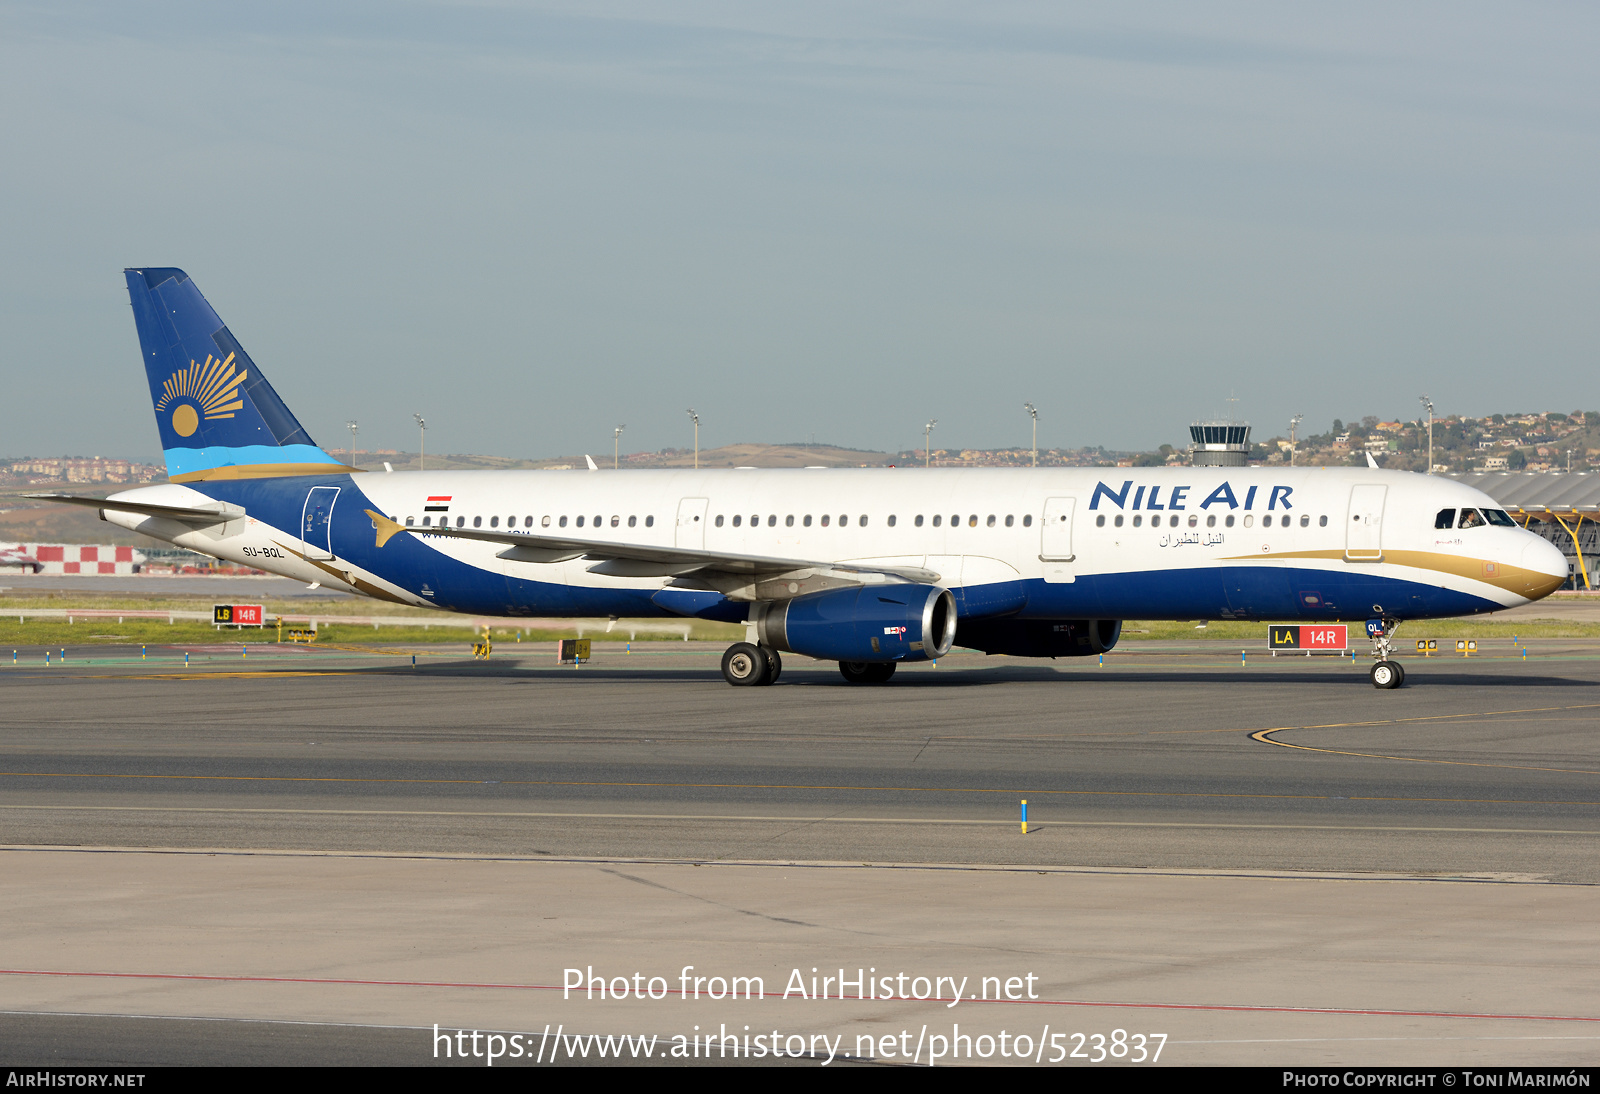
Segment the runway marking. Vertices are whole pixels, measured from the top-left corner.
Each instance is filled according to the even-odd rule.
[[[978,818],[765,815],[458,810],[360,810],[354,809],[173,806],[25,805],[0,805],[0,810],[25,811],[360,816],[476,817],[586,820],[750,822],[822,824],[831,823],[1015,827],[1016,821]],[[1600,829],[1583,830],[1386,825],[1307,825],[1204,822],[1147,822],[1040,820],[1036,828],[1042,832],[1052,827],[1299,831],[1392,832],[1600,836]]]
[[[1142,797],[1241,800],[1412,802],[1446,804],[1506,804],[1552,806],[1600,806],[1600,801],[1525,799],[1490,799],[1254,793],[1250,794],[1116,790],[1018,790],[1014,788],[954,788],[788,784],[753,784],[529,780],[447,779],[388,779],[340,777],[82,773],[60,772],[0,772],[0,778],[23,778],[198,781],[382,785],[614,787],[618,788],[843,791],[873,793],[1015,794],[1023,791],[1042,797]],[[1286,747],[1305,748],[1269,739],[1268,742]],[[1258,732],[1265,733],[1281,732],[1276,729]]]
[[[1271,734],[1300,730],[1364,727],[1397,724],[1431,723],[1469,718],[1485,718],[1502,715],[1570,711],[1598,708],[1600,704],[1581,704],[1569,706],[1519,709],[1502,711],[1478,711],[1449,715],[1434,715],[1412,718],[1376,720],[1306,726],[1279,727],[1252,732],[1249,739],[1286,748],[1322,753],[1409,762],[1560,773],[1600,774],[1599,770],[1573,769],[1388,755],[1316,747],[1277,740]]]
[[[1036,999],[1032,1000],[978,999],[963,997],[959,1002],[1007,1005],[1084,1008],[1361,1016],[1600,1023],[1600,1016],[1551,1014],[1318,1007],[1306,1006]],[[394,987],[459,988],[522,991],[565,992],[562,986],[530,983],[425,981],[273,976],[17,969],[0,969],[0,976],[22,976],[52,978],[82,978],[239,983],[270,983]],[[934,996],[926,999],[892,997],[873,1001],[919,1004],[948,1004],[958,1001],[954,998]],[[863,1001],[868,997],[842,994],[826,998]],[[780,996],[780,992],[753,992],[758,999]]]

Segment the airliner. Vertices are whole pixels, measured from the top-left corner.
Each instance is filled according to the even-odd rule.
[[[31,495],[98,509],[103,520],[176,545],[334,590],[450,612],[511,617],[692,617],[744,625],[745,638],[725,651],[721,673],[732,686],[770,685],[779,679],[783,652],[837,663],[845,681],[884,684],[900,664],[938,659],[956,645],[990,654],[1042,658],[1094,656],[1114,648],[1125,620],[1250,620],[1314,625],[1363,620],[1372,645],[1371,682],[1382,690],[1401,686],[1405,670],[1394,658],[1394,629],[1405,621],[1493,612],[1539,599],[1563,584],[1569,567],[1557,547],[1520,527],[1486,494],[1450,480],[1373,468],[715,469],[589,471],[364,471],[340,463],[315,443],[187,275],[177,268],[139,268],[125,273],[170,482],[96,498]]]

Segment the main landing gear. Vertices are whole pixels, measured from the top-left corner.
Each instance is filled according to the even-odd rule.
[[[1406,672],[1400,663],[1392,659],[1393,647],[1391,640],[1394,630],[1398,627],[1400,620],[1384,616],[1376,627],[1369,626],[1369,634],[1372,644],[1372,651],[1375,661],[1369,672],[1373,687],[1385,690],[1399,688],[1404,682]]]
[[[863,662],[841,661],[839,665],[840,671],[846,681],[858,684],[879,684],[887,682],[894,674],[896,667],[896,662]]]
[[[780,654],[774,649],[746,642],[733,644],[723,655],[721,666],[723,677],[732,686],[761,686],[775,683],[781,674],[782,664]]]

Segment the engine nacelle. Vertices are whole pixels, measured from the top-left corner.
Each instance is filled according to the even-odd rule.
[[[949,590],[928,585],[888,584],[859,586],[813,594],[770,605],[757,622],[759,641],[768,646],[820,659],[865,662],[920,661],[945,655],[953,645],[956,629],[956,604]]]
[[[983,620],[963,619],[960,626],[958,640],[961,645],[987,653],[1029,657],[1069,657],[1094,655],[1110,651],[1120,638],[1122,620]]]

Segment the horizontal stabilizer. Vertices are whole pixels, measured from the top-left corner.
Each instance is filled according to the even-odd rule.
[[[39,493],[20,495],[26,498],[112,511],[137,513],[154,517],[159,517],[197,525],[212,525],[243,518],[247,513],[243,508],[225,503],[216,503],[216,508],[192,508],[98,498],[55,494]]]

